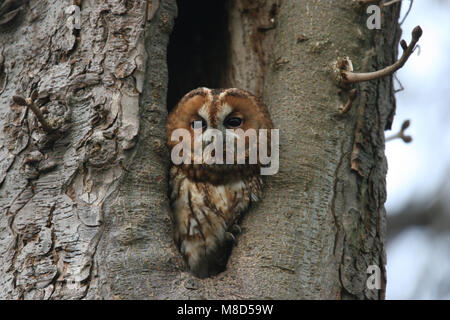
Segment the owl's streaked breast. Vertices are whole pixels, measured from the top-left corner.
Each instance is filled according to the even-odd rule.
[[[247,210],[251,202],[258,201],[261,195],[262,183],[260,176],[245,177],[220,185],[215,185],[208,182],[196,182],[189,179],[181,168],[173,166],[170,173],[170,185],[171,191],[170,198],[174,221],[176,226],[175,231],[175,240],[181,252],[185,257],[192,272],[198,276],[203,277],[223,271],[228,257],[227,254],[233,243],[234,231],[233,226],[238,223],[241,214]]]

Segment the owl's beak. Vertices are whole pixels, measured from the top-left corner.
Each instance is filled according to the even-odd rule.
[[[216,138],[217,139],[219,144],[221,140],[223,144],[224,144],[229,141],[231,143],[240,138],[238,134],[234,133],[232,130],[228,130],[225,128],[221,130],[216,133],[221,133],[222,139],[218,139],[217,135],[215,134],[203,134],[202,137],[202,145],[203,149],[207,146],[211,144],[216,142]]]
[[[207,135],[203,134],[202,137],[202,150],[204,150],[207,146],[215,141],[215,136],[213,135]]]

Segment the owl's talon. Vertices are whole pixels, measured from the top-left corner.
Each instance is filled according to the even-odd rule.
[[[230,232],[226,232],[225,235],[226,239],[229,241],[230,241],[234,243],[236,243],[236,239],[234,235]]]
[[[243,231],[242,230],[238,224],[234,224],[231,228],[232,233],[235,234],[239,234]]]

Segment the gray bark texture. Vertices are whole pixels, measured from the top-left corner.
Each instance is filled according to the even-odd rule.
[[[399,4],[384,8],[381,30],[367,30],[365,9],[353,1],[233,0],[228,3],[229,52],[224,86],[235,86],[260,94],[270,110],[276,127],[280,129],[280,172],[266,179],[265,197],[242,219],[242,230],[225,271],[214,277],[201,280],[189,274],[173,242],[167,192],[169,157],[165,144],[166,101],[168,85],[167,48],[177,13],[175,0],[95,0],[63,1],[29,0],[2,7],[7,1],[0,1],[0,299],[383,299],[385,290],[385,210],[387,165],[384,153],[384,130],[390,127],[395,109],[393,86],[391,77],[356,85],[359,95],[348,114],[338,115],[338,108],[347,101],[348,90],[337,87],[333,73],[333,64],[338,57],[350,56],[356,71],[373,71],[393,63],[397,56]],[[46,133],[31,109],[13,102],[12,96],[28,97],[36,90],[38,94],[35,102],[55,131]],[[382,272],[382,290],[371,290],[366,287],[368,265],[378,265]],[[77,5],[81,10],[80,30],[74,27],[70,5]]]

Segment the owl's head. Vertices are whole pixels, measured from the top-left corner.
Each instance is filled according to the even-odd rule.
[[[198,88],[186,94],[172,111],[169,115],[166,127],[168,140],[168,145],[170,150],[180,143],[179,139],[173,137],[173,133],[178,129],[183,129],[189,132],[191,138],[189,142],[192,151],[190,155],[193,164],[194,162],[194,154],[193,150],[195,143],[195,137],[194,130],[201,128],[202,132],[212,131],[223,134],[223,159],[225,159],[227,150],[226,140],[226,136],[230,131],[239,132],[233,136],[238,140],[241,138],[249,140],[248,136],[240,136],[239,133],[246,132],[250,129],[258,133],[260,129],[268,129],[268,138],[270,143],[270,129],[274,128],[267,108],[257,97],[248,92],[240,89],[233,88],[227,89],[218,89]],[[246,143],[245,158],[249,155],[248,145]],[[215,167],[218,163],[207,163]],[[203,138],[203,147],[205,147],[205,139]],[[205,160],[201,164],[206,165]]]

